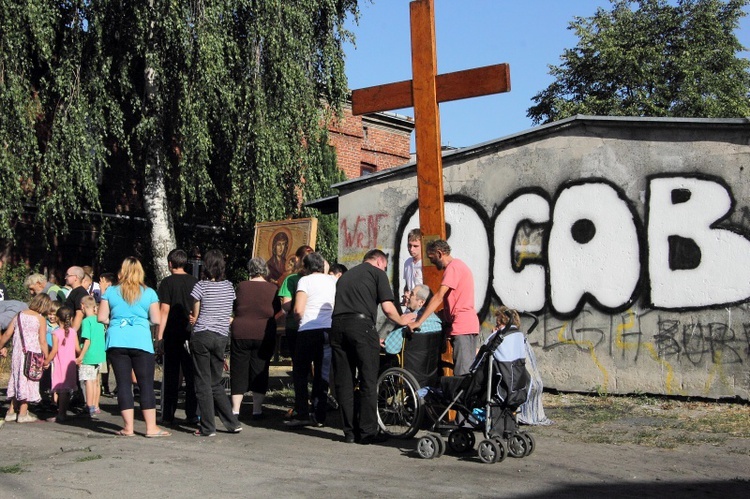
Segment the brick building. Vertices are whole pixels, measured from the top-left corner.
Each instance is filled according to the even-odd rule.
[[[336,149],[339,166],[349,179],[403,165],[410,161],[410,137],[415,125],[412,118],[385,112],[353,117],[350,103],[344,106],[342,120],[329,125],[330,144]]]

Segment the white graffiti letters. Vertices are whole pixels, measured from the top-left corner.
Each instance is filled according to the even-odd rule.
[[[651,302],[655,308],[699,308],[745,301],[750,297],[750,241],[741,235],[714,225],[730,214],[733,202],[727,187],[716,181],[698,178],[672,177],[650,179],[647,203],[648,213],[648,250]]]
[[[558,314],[568,314],[576,312],[585,296],[589,295],[592,303],[606,309],[617,309],[632,301],[640,276],[640,262],[638,232],[634,215],[631,211],[626,200],[621,198],[613,187],[601,182],[572,185],[561,190],[555,203],[547,248],[551,305]]]
[[[525,266],[518,272],[514,271],[515,246],[514,241],[519,224],[527,220],[534,224],[546,224],[549,220],[549,202],[539,194],[528,193],[520,195],[507,203],[498,216],[494,225],[494,243],[497,250],[495,255],[494,268],[493,286],[501,302],[512,308],[520,310],[542,310],[545,303],[545,267],[540,264],[529,264]]]

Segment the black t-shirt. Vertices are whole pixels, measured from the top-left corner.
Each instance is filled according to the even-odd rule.
[[[79,286],[78,288],[72,289],[65,300],[64,305],[71,307],[75,311],[82,310],[81,303],[81,299],[89,295],[85,287]]]
[[[189,274],[173,274],[163,279],[159,285],[158,290],[159,302],[170,305],[170,310],[167,318],[162,318],[162,320],[167,320],[164,336],[164,341],[169,341],[182,342],[189,338],[189,315],[194,299],[190,296],[196,282],[199,280]]]
[[[394,301],[394,295],[385,272],[370,264],[365,262],[354,267],[342,275],[337,282],[336,296],[334,308],[333,317],[344,314],[364,314],[374,323],[377,316],[377,308],[380,303],[387,301]]]

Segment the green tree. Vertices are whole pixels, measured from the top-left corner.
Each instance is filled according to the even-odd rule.
[[[580,40],[574,49],[565,49],[560,66],[550,66],[550,73],[556,80],[532,99],[536,104],[528,109],[527,114],[535,124],[551,122],[578,114],[597,115],[671,117],[750,117],[750,61],[737,56],[744,48],[734,34],[749,0],[680,0],[675,3],[664,0],[612,0],[611,11],[600,8],[591,18],[577,17],[569,25]]]
[[[350,35],[343,26],[347,14],[357,15],[357,0],[197,0],[125,2],[118,0],[39,1],[1,0],[0,78],[11,65],[13,77],[0,80],[0,105],[9,110],[0,120],[0,180],[12,184],[10,202],[1,207],[0,237],[12,237],[13,224],[23,213],[24,205],[37,206],[37,221],[51,233],[64,230],[72,214],[84,210],[117,209],[115,198],[132,184],[151,227],[151,249],[158,278],[165,274],[166,253],[177,242],[182,245],[201,240],[194,232],[197,224],[224,228],[202,238],[240,259],[249,256],[255,222],[307,215],[302,202],[323,192],[321,186],[335,182],[335,157],[325,153],[328,140],[324,124],[331,113],[338,113],[347,91],[342,44]],[[37,178],[54,180],[48,187]],[[58,171],[71,172],[58,179]]]

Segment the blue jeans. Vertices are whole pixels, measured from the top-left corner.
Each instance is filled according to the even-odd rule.
[[[190,340],[190,349],[193,360],[195,380],[194,384],[200,415],[200,431],[205,434],[216,433],[215,417],[216,412],[227,430],[232,431],[240,426],[240,422],[232,412],[231,404],[222,384],[222,377],[225,352],[229,337],[205,330],[194,332]]]

